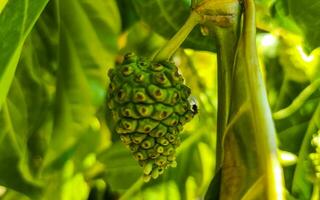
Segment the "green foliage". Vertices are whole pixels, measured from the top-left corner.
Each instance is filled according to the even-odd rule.
[[[32,28],[34,24],[44,8],[48,1],[42,0],[36,2],[27,0],[28,1],[20,1],[4,3],[5,9],[1,13],[0,23],[0,27],[2,27],[0,31],[0,41],[2,45],[0,50],[1,54],[0,65],[1,66],[0,71],[0,109],[4,101],[8,92],[10,86],[13,80],[14,74],[20,55],[23,44],[25,40]]]
[[[214,198],[218,195],[219,176],[213,181],[216,157],[217,85],[217,58],[215,52],[217,48],[214,36],[203,36],[198,25],[184,43],[183,48],[176,53],[173,60],[184,76],[186,85],[192,89],[192,97],[198,101],[199,112],[181,133],[181,144],[176,150],[177,167],[168,169],[158,179],[145,183],[141,177],[142,169],[121,142],[118,134],[114,131],[112,117],[107,111],[106,101],[108,81],[107,70],[120,63],[121,57],[125,52],[135,52],[139,56],[152,57],[165,41],[174,35],[187,18],[190,12],[191,0],[175,1],[141,0],[137,1],[121,0],[66,0],[38,0],[34,1],[26,0],[0,0],[0,200],[45,199],[116,199],[120,196],[124,199],[183,199],[191,200],[203,197],[208,189],[207,199]],[[318,86],[320,71],[319,5],[317,1],[279,0],[257,0],[258,53],[277,132],[279,149],[298,155],[297,163],[283,168],[288,199],[310,199],[315,188],[314,180],[315,172],[309,154],[315,151],[311,143],[313,136],[320,128],[320,92]],[[253,131],[244,116],[238,126],[241,131]],[[239,97],[232,97],[240,103],[243,94],[233,93]],[[246,139],[246,147],[250,150],[251,138]],[[241,77],[237,82],[246,82]],[[310,53],[303,52],[306,48]]]
[[[0,125],[1,129],[0,134],[0,163],[1,161],[0,170],[1,175],[0,184],[7,186],[19,191],[36,197],[41,191],[39,184],[32,178],[28,169],[28,164],[26,154],[28,133],[27,132],[28,128],[27,115],[27,104],[24,98],[24,92],[21,84],[14,75],[16,70],[24,42],[47,2],[48,1],[10,1],[5,5],[5,9],[1,12],[0,23],[1,30],[0,31],[0,92]],[[8,94],[10,86],[11,88],[9,95]]]
[[[32,31],[28,34],[46,2],[36,1],[15,2],[10,1],[6,6],[1,15],[1,29],[1,52],[5,52],[1,60],[1,95],[6,96],[6,87],[10,88],[8,95],[5,99],[1,111],[1,157],[1,184],[31,196],[37,196],[42,192],[44,196],[57,189],[57,197],[49,197],[55,199],[65,195],[62,187],[70,187],[62,184],[57,184],[61,175],[53,175],[53,173],[63,173],[62,169],[66,162],[74,161],[76,167],[75,174],[82,169],[82,160],[90,153],[96,151],[100,144],[99,124],[96,114],[98,107],[103,104],[105,92],[106,71],[108,66],[112,66],[117,46],[116,39],[120,30],[118,10],[114,1],[89,3],[85,1],[58,1],[50,2],[38,20]],[[22,16],[23,10],[31,12]],[[14,77],[11,85],[10,76]],[[14,64],[20,58],[18,65]],[[51,181],[53,185],[46,185]],[[70,8],[74,12],[69,12]],[[14,76],[16,66],[17,70]],[[76,18],[80,20],[72,20]],[[15,18],[16,22],[12,22]]]
[[[294,19],[300,28],[303,34],[307,49],[310,51],[320,46],[320,34],[318,30],[317,29],[320,25],[320,14],[319,12],[320,6],[318,2],[313,0],[298,1],[294,0],[289,0],[287,3],[288,14]]]

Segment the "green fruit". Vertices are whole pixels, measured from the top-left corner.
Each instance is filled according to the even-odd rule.
[[[108,75],[110,79],[108,94],[107,105],[111,110],[116,122],[115,130],[120,136],[121,141],[130,149],[134,157],[144,169],[144,180],[149,181],[151,177],[156,178],[163,173],[164,169],[176,166],[176,162],[175,149],[179,146],[180,142],[179,132],[183,130],[183,125],[192,119],[196,113],[193,112],[190,103],[188,99],[191,92],[190,88],[184,85],[184,80],[174,63],[167,61],[155,62],[139,58],[131,52],[125,56],[122,64],[113,69],[109,70]]]
[[[317,182],[319,182],[320,180],[320,146],[320,130],[315,134],[314,134],[312,139],[311,142],[311,146],[313,146],[315,150],[316,151],[311,153],[310,152],[309,157],[313,165],[313,168],[314,176]]]

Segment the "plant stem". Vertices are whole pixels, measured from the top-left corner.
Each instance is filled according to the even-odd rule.
[[[255,25],[255,7],[253,0],[244,0],[244,19],[243,36],[241,40],[243,49],[240,49],[240,62],[243,62],[247,76],[249,89],[249,95],[252,106],[252,112],[254,119],[255,135],[257,143],[257,150],[260,155],[259,159],[263,169],[263,173],[265,173],[265,179],[267,194],[268,195],[267,199],[274,200],[279,200],[284,198],[283,189],[283,180],[282,169],[277,158],[276,133],[270,109],[267,98],[265,87],[261,75],[258,62],[255,41],[256,28]]]
[[[229,116],[230,103],[231,91],[232,75],[234,62],[234,57],[238,40],[237,29],[239,28],[236,26],[232,26],[227,28],[216,27],[214,30],[216,37],[218,40],[218,93],[218,105],[217,128],[216,151],[216,173],[222,165],[223,146],[222,148],[223,143],[222,138],[224,138],[224,133],[228,122]]]
[[[121,197],[119,200],[125,200],[130,199],[135,192],[136,192],[143,186],[144,182],[142,177],[140,178],[127,190],[126,191]]]
[[[155,56],[153,60],[156,61],[167,60],[171,58],[171,57],[181,45],[196,25],[200,23],[201,18],[199,14],[197,12],[193,11],[192,11],[189,17],[185,23],[173,37],[165,44]]]
[[[298,158],[299,158],[295,168],[292,185],[292,193],[300,199],[310,199],[310,197],[312,193],[312,184],[310,180],[310,179],[305,175],[310,173],[310,165],[306,165],[306,163],[310,159],[309,155],[310,155],[311,142],[314,135],[319,129],[320,107],[320,103],[319,103],[312,116],[310,121],[309,119],[309,122],[308,127],[305,134],[299,151]],[[301,190],[301,186],[303,186],[305,190]]]
[[[274,119],[278,120],[281,119],[285,118],[289,116],[298,110],[305,102],[320,86],[320,79],[318,79],[314,81],[308,86],[299,94],[297,98],[295,98],[293,102],[287,107],[278,111],[273,114]]]
[[[214,15],[208,17],[212,22],[213,31],[218,41],[218,123],[217,144],[217,171],[221,168],[220,194],[219,198],[224,200],[233,199],[241,199],[246,192],[250,192],[257,180],[261,178],[262,191],[257,193],[261,198],[272,200],[278,200],[283,199],[283,181],[282,170],[277,155],[276,134],[271,112],[268,102],[265,88],[259,67],[255,41],[256,28],[255,25],[255,9],[253,0],[244,0],[244,9],[243,24],[240,39],[238,42],[239,35],[237,34],[240,26],[239,13],[231,12],[236,10],[235,3],[230,0],[218,0],[210,2],[214,5],[219,3],[219,11],[215,10],[211,11]],[[220,16],[215,15],[220,12],[225,13]],[[239,112],[247,106],[244,112]],[[238,116],[237,113],[244,113]],[[215,5],[210,7],[214,9]],[[216,191],[220,188],[214,188]]]

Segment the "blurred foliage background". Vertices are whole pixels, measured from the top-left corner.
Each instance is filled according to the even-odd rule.
[[[188,15],[191,3],[189,0],[171,1],[142,0],[138,1],[124,0],[70,0],[66,1],[54,0],[0,0],[0,200],[7,200],[37,198],[49,200],[54,199],[73,200],[88,199],[92,200],[113,199],[146,199],[150,200],[181,199],[185,200],[202,199],[214,175],[215,159],[215,144],[217,89],[215,42],[213,36],[203,36],[199,27],[194,30],[174,57],[174,62],[179,66],[188,86],[192,87],[192,95],[199,105],[199,114],[187,126],[182,134],[182,143],[177,152],[177,168],[168,170],[161,178],[146,184],[141,180],[142,169],[112,131],[111,116],[107,115],[105,102],[108,70],[120,62],[124,53],[135,52],[140,56],[150,57],[177,31]],[[305,174],[313,174],[304,164],[311,149],[307,142],[320,126],[319,87],[315,87],[312,93],[301,101],[301,97],[289,112],[278,112],[290,105],[306,87],[315,83],[319,79],[320,67],[320,30],[320,5],[311,0],[302,1],[292,0],[256,0],[258,36],[257,41],[262,71],[266,81],[270,104],[273,110],[279,138],[279,149],[303,156],[297,163],[284,168],[287,190],[295,194],[308,195],[312,189],[312,182]]]

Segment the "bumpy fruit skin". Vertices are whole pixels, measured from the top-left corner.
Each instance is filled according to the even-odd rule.
[[[315,152],[310,153],[309,156],[312,162],[314,169],[315,180],[318,184],[320,181],[320,129],[313,137],[311,141],[311,145],[315,148]]]
[[[152,178],[157,178],[168,166],[175,167],[177,164],[175,160],[175,150],[180,144],[180,140],[179,133],[183,130],[183,125],[192,119],[195,115],[188,100],[191,90],[183,84],[184,80],[174,63],[168,61],[156,62],[151,61],[138,57],[132,53],[125,55],[123,63],[108,72],[110,80],[107,103],[112,112],[114,118],[116,122],[115,130],[120,136],[121,141],[129,148],[135,158],[144,169],[144,180],[148,181]]]

